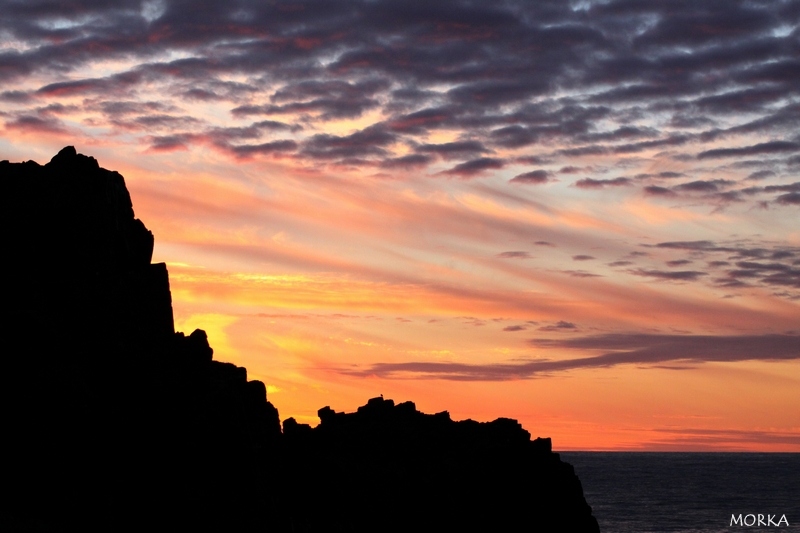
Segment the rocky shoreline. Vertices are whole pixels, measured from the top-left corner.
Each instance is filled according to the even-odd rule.
[[[199,329],[188,335],[174,330],[168,272],[164,264],[151,264],[154,236],[136,216],[123,177],[67,146],[47,164],[0,162],[2,185],[2,239],[7,249],[3,300],[10,313],[3,325],[6,352],[2,384],[2,415],[6,453],[2,482],[9,496],[3,500],[0,527],[6,531],[121,530],[160,527],[214,531],[310,531],[507,530],[599,532],[574,470],[551,450],[550,439],[533,439],[516,421],[502,418],[486,423],[451,420],[448,413],[423,414],[411,403],[373,397],[355,413],[337,413],[328,406],[319,410],[320,424],[313,428],[288,419],[282,424],[262,382],[248,380],[246,369],[214,360],[205,333]]]

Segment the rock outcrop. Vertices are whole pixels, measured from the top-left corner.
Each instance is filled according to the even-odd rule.
[[[395,405],[391,400],[373,399],[355,413],[343,414],[323,407],[317,428],[285,420],[282,432],[277,410],[267,401],[265,384],[247,379],[246,369],[213,360],[213,351],[201,329],[187,335],[174,330],[168,274],[165,264],[151,264],[154,237],[135,216],[123,177],[67,146],[47,164],[0,162],[0,230],[6,258],[3,304],[7,312],[1,328],[6,347],[0,379],[0,421],[5,452],[1,479],[0,530],[13,531],[173,529],[212,531],[368,531],[524,529],[536,531],[598,531],[573,469],[551,451],[549,439],[534,439],[514,420],[500,419],[490,423],[453,422],[447,413],[424,415],[410,402]]]
[[[320,424],[315,428],[298,424],[290,419],[284,422],[284,438],[294,464],[294,482],[286,485],[291,492],[288,501],[295,506],[306,501],[315,501],[315,513],[303,513],[301,509],[290,507],[297,529],[304,531],[543,531],[599,531],[583,496],[581,485],[571,466],[552,453],[550,439],[530,440],[530,434],[515,420],[501,418],[492,422],[452,421],[447,411],[430,415],[419,412],[411,401],[395,405],[393,401],[379,397],[371,399],[355,413],[336,413],[327,406],[319,410]]]

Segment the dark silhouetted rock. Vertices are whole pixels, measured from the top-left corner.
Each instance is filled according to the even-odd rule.
[[[521,529],[528,531],[598,531],[597,523],[584,499],[580,483],[572,468],[551,451],[549,439],[530,440],[530,434],[514,420],[502,418],[486,423],[452,420],[447,412],[428,415],[418,411],[411,401],[396,405],[389,399],[373,398],[354,413],[337,413],[327,406],[319,410],[320,424],[314,429],[289,419],[284,422],[284,434],[287,440],[286,456],[294,474],[287,479],[288,505],[296,531],[507,531]],[[307,512],[309,502],[313,502],[314,513]]]
[[[1,480],[7,496],[0,511],[0,530],[88,530],[149,529],[156,522],[182,529],[265,529],[270,516],[252,512],[273,500],[263,481],[271,475],[264,456],[278,445],[281,434],[278,412],[266,399],[266,389],[261,382],[248,382],[246,369],[215,361],[205,333],[199,329],[187,336],[174,330],[168,273],[165,264],[152,264],[153,235],[135,215],[122,175],[100,168],[96,160],[66,147],[47,164],[0,162],[3,192],[0,198],[0,231],[7,252],[3,304],[9,312],[1,328],[6,347],[0,384],[0,417],[6,458]]]
[[[516,421],[502,418],[488,423],[452,421],[448,413],[422,414],[413,403],[372,398],[355,413],[338,413],[329,407],[319,409],[320,424],[315,428],[288,418],[282,426],[262,381],[248,381],[246,369],[215,360],[205,332],[175,333],[166,264],[151,264],[154,237],[136,217],[122,176],[67,146],[47,164],[0,162],[0,236],[6,251],[3,303],[7,317],[1,325],[5,348],[0,376],[0,416],[5,460],[1,474],[0,531],[108,531],[127,530],[327,532],[456,531],[508,530],[598,532],[575,472],[552,451],[549,439],[534,439]]]

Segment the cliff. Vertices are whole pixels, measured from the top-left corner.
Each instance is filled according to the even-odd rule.
[[[0,413],[5,451],[1,483],[7,496],[0,505],[0,529],[18,531],[151,529],[153,524],[180,529],[227,531],[378,531],[510,528],[522,524],[534,531],[598,531],[573,469],[551,451],[549,439],[534,439],[513,420],[499,419],[491,423],[453,422],[446,413],[425,416],[412,404],[374,398],[353,414],[322,408],[316,429],[286,419],[282,431],[277,411],[267,399],[264,383],[248,380],[246,369],[213,360],[213,351],[201,329],[188,335],[174,331],[168,274],[165,264],[151,264],[154,237],[136,217],[122,175],[100,168],[96,160],[67,147],[46,164],[0,162],[0,230],[6,251],[3,303],[7,312],[1,328],[6,345],[0,384]]]

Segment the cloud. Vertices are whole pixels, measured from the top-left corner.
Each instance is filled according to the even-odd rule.
[[[179,150],[188,150],[188,146],[194,138],[194,136],[189,134],[175,134],[177,135],[156,136],[150,137],[150,145],[149,149],[156,152],[169,152]]]
[[[121,127],[126,129],[148,131],[159,130],[186,130],[202,123],[200,120],[190,116],[175,116],[163,114],[152,114],[136,117],[130,120],[114,120],[112,123],[116,126]]]
[[[353,83],[340,80],[307,80],[285,85],[270,96],[270,104],[240,106],[233,109],[232,114],[239,116],[262,114],[266,115],[304,113],[317,113],[320,120],[328,120],[359,117],[367,110],[377,107],[380,103],[373,95],[389,88],[387,80],[371,79],[357,83]]]
[[[66,82],[60,82],[47,85],[39,89],[37,93],[43,96],[53,96],[62,97],[74,95],[84,95],[94,93],[106,93],[112,85],[108,79],[86,79]]]
[[[695,271],[664,271],[656,270],[636,269],[628,272],[637,276],[646,277],[668,281],[694,281],[703,276],[709,275],[705,272]]]
[[[513,183],[536,184],[541,184],[549,181],[550,172],[543,170],[535,170],[520,174],[519,174],[509,181]]]
[[[241,157],[249,157],[256,154],[269,154],[285,152],[294,152],[297,148],[297,143],[293,140],[287,139],[285,140],[280,140],[272,141],[255,145],[243,145],[231,146],[230,150],[238,156]]]
[[[777,174],[771,170],[763,170],[757,171],[752,173],[747,176],[746,180],[755,180],[753,181],[761,180],[775,176]]]
[[[461,158],[478,156],[489,151],[482,143],[475,141],[460,141],[438,144],[423,144],[415,148],[417,152],[437,155],[447,160]]]
[[[17,130],[32,133],[66,133],[67,129],[62,121],[53,117],[29,115],[22,115],[5,123],[6,128],[13,130]]]
[[[168,113],[176,110],[175,106],[167,103],[154,101],[118,100],[87,100],[88,108],[95,109],[112,118],[117,118],[130,115],[138,115],[142,116],[151,113]]]
[[[734,248],[717,246],[714,242],[705,240],[699,241],[687,241],[665,242],[659,243],[655,245],[658,248],[704,251],[734,251]]]
[[[497,254],[497,257],[504,258],[524,259],[533,258],[528,252],[524,251],[508,251]]]
[[[711,96],[699,98],[693,101],[692,105],[702,112],[709,112],[726,115],[735,110],[739,112],[756,112],[785,97],[785,90],[777,86],[767,86],[735,90]]]
[[[730,184],[731,183],[724,180],[706,181],[702,180],[698,180],[681,184],[674,187],[673,190],[689,192],[710,193],[717,192],[722,187]]]
[[[442,174],[454,176],[466,177],[472,177],[483,173],[490,170],[502,169],[506,163],[501,159],[496,158],[482,157],[459,164],[452,168],[442,172]]]
[[[396,141],[397,136],[378,126],[364,129],[349,135],[343,136],[328,134],[316,134],[302,144],[301,152],[304,156],[314,159],[326,159],[333,160],[360,157],[381,156],[386,153],[385,146],[392,144]]]
[[[711,452],[718,452],[722,450],[741,451],[748,450],[755,444],[758,449],[763,449],[765,444],[787,444],[796,445],[800,444],[800,434],[792,431],[772,431],[723,429],[719,430],[706,428],[656,428],[656,432],[661,433],[663,437],[648,441],[648,446],[663,450],[695,452],[699,450],[705,449]]]
[[[30,93],[25,91],[15,90],[8,91],[3,91],[0,95],[0,100],[7,101],[7,102],[24,103],[30,102],[34,100]]]
[[[684,177],[685,175],[684,173],[671,171],[664,171],[659,173],[655,174],[655,177],[662,178],[670,179]]]
[[[651,366],[674,362],[689,362],[695,364],[714,362],[735,362],[752,360],[775,361],[800,359],[800,336],[771,334],[730,336],[619,333],[578,337],[572,336],[555,339],[533,339],[529,341],[531,347],[587,352],[592,355],[570,359],[537,359],[522,363],[467,364],[454,362],[429,362],[377,363],[363,369],[340,371],[347,374],[362,376],[375,376],[387,379],[420,378],[466,381],[504,381],[514,379],[529,379],[558,372],[594,368],[606,368],[621,365],[636,365]]]
[[[715,277],[708,279],[713,285],[732,288],[761,286],[766,287],[784,287],[787,291],[781,296],[791,299],[797,296],[792,290],[800,288],[800,271],[796,263],[800,248],[778,244],[771,244],[766,246],[762,243],[754,245],[745,241],[737,241],[726,243],[719,243],[702,239],[701,241],[679,241],[658,243],[652,247],[685,252],[689,255],[687,259],[674,259],[667,262],[668,266],[680,266],[691,263],[694,259],[722,254],[725,259],[707,259],[707,266],[713,271]],[[688,271],[668,271],[637,269],[629,272],[635,275],[673,281],[700,281],[713,272]],[[792,188],[794,184],[780,187]]]
[[[601,275],[589,272],[582,270],[562,270],[561,272],[565,273],[572,277],[579,278],[589,278],[602,277]]]
[[[6,5],[0,28],[13,44],[0,52],[0,73],[9,84],[0,97],[17,107],[14,125],[32,124],[36,102],[82,98],[106,116],[87,120],[96,126],[126,127],[140,144],[149,144],[157,127],[161,136],[183,134],[194,143],[208,143],[212,130],[249,127],[239,123],[261,115],[292,125],[294,164],[312,166],[341,163],[393,171],[429,169],[443,160],[458,162],[444,176],[495,175],[513,163],[550,164],[562,173],[601,171],[599,160],[613,161],[634,154],[679,162],[731,158],[733,166],[749,157],[791,156],[800,151],[796,133],[800,118],[800,104],[796,104],[794,34],[784,28],[796,15],[788,5],[732,0],[726,3],[639,6],[621,1],[591,3],[579,10],[567,3],[511,1],[495,5],[459,0],[412,2],[401,9],[390,0],[356,0],[333,4],[310,0],[207,2],[192,11],[176,0],[162,0],[159,9],[142,9],[141,2],[90,2],[59,9],[43,2]],[[765,202],[727,190],[704,193],[647,183],[643,193],[648,200],[670,201],[694,193],[697,201],[717,205],[739,201]],[[684,179],[693,169],[653,172],[640,163],[637,178],[588,176],[574,185],[589,191],[631,185],[631,179]],[[512,183],[545,183],[557,171],[541,168],[517,174]],[[178,123],[191,107],[201,105],[208,110],[199,124]],[[795,206],[793,195],[768,200],[773,208]],[[135,110],[113,109],[114,101],[130,103]],[[278,139],[263,139],[261,151]],[[446,131],[449,141],[432,137]],[[700,175],[693,182],[713,182]],[[241,150],[226,151],[237,159]],[[766,181],[777,175],[759,174]],[[768,139],[755,145],[751,138]]]
[[[573,331],[577,330],[577,326],[573,323],[565,321],[559,321],[555,323],[550,325],[538,327],[539,331],[549,332],[568,331]]]
[[[681,146],[690,142],[694,136],[686,135],[671,135],[671,136],[661,139],[613,146],[613,153],[618,154],[627,154],[641,152],[655,148]]]
[[[785,205],[800,205],[800,192],[794,192],[778,196],[775,201],[780,204]]]
[[[783,153],[800,151],[800,143],[785,141],[772,141],[744,147],[714,149],[701,152],[696,156],[699,159],[748,156],[766,154]]]
[[[601,189],[610,186],[614,187],[631,185],[631,180],[628,178],[620,177],[613,179],[597,179],[587,178],[579,180],[574,183],[576,187],[584,189]]]
[[[387,121],[386,126],[389,130],[399,133],[412,134],[421,134],[434,129],[454,123],[458,115],[458,111],[453,107],[427,108],[403,115],[397,116]]]
[[[781,259],[792,258],[800,254],[800,248],[778,244],[762,245],[753,245],[745,241],[737,241],[726,243],[719,243],[707,240],[697,241],[674,241],[658,243],[654,245],[643,245],[657,248],[689,251],[695,253],[718,253],[733,254],[729,257],[736,258],[766,258]]]
[[[669,189],[664,187],[651,185],[644,188],[644,192],[646,196],[666,197],[668,198],[677,196],[676,193]]]
[[[585,171],[584,168],[570,165],[571,166],[566,166],[561,168],[558,172],[562,174],[573,174],[580,173]]]
[[[430,156],[422,154],[409,154],[400,157],[385,159],[380,163],[383,168],[389,168],[393,169],[395,168],[410,169],[423,167],[432,162],[433,158]]]
[[[740,261],[734,264],[738,268],[727,272],[730,277],[735,279],[742,278],[757,278],[763,283],[771,285],[778,285],[796,288],[800,288],[800,268],[796,268],[780,263],[762,263],[750,261]]]

